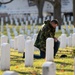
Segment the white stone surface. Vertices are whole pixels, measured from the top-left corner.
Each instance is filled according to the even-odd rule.
[[[58,30],[58,25],[56,28],[56,32],[58,32],[59,28]]]
[[[56,66],[54,62],[45,62],[42,66],[42,72],[43,74],[41,75],[56,75]]]
[[[66,30],[67,34],[70,35],[70,30],[67,24],[67,22],[65,22]]]
[[[70,35],[68,38],[68,47],[71,47],[72,45],[72,37]]]
[[[31,31],[29,29],[27,32],[28,37],[30,35]]]
[[[17,44],[18,48],[18,52],[24,52],[25,46],[25,42],[24,35],[19,35],[18,37]]]
[[[0,68],[2,70],[9,70],[10,68],[10,45],[8,43],[4,43],[2,44],[1,45],[1,59],[0,63],[1,61]]]
[[[54,55],[54,39],[52,38],[47,38],[46,43],[46,61],[53,61]]]
[[[10,47],[13,48],[14,48],[14,39],[10,39]]]
[[[37,35],[38,34],[33,34],[34,43],[36,41]]]
[[[66,48],[66,34],[61,34],[60,41],[60,48]]]
[[[73,33],[72,36],[72,47],[75,47],[75,33]]]
[[[33,23],[33,20],[30,20],[30,25],[34,24]]]
[[[8,37],[6,35],[2,35],[1,38],[1,45],[3,43],[7,43],[8,41]]]
[[[18,41],[17,43],[18,39],[18,37],[17,35],[14,39],[14,49],[17,50],[18,48]]]
[[[18,73],[13,71],[6,71],[2,74],[5,75],[18,75]]]
[[[65,32],[64,28],[61,27],[62,34],[66,33]]]
[[[34,48],[33,41],[31,40],[27,40],[25,43],[26,50],[25,53],[25,66],[33,66],[33,58]]]
[[[34,29],[33,33],[36,34],[37,30],[38,29]]]

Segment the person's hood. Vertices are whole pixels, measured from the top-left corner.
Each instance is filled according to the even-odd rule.
[[[50,24],[50,20],[46,20],[48,21],[44,21],[45,24]]]
[[[53,28],[52,24],[51,26],[50,20],[46,20],[48,21],[44,21],[45,25],[46,25],[51,28],[56,29],[54,28]]]

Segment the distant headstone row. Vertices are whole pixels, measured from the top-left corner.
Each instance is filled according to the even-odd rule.
[[[30,16],[26,17],[28,16],[20,17],[10,17],[12,16],[8,17],[7,16],[5,17],[6,18],[0,17],[1,19],[1,23],[3,26],[4,22],[8,23],[12,25],[12,24],[16,24],[16,25],[24,23],[25,23],[25,25],[27,20],[29,25],[30,23],[32,26],[33,23],[38,24],[36,23],[41,24],[42,22],[41,18],[38,18],[38,16],[34,18],[33,18]],[[73,16],[68,15],[68,16],[67,16],[64,15],[60,17],[63,19],[63,24],[65,21],[69,23],[69,21],[73,22]],[[45,20],[53,20],[54,19],[53,15],[49,15],[51,16],[43,16],[43,24]]]

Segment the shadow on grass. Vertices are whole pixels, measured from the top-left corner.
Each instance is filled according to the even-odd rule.
[[[64,71],[73,72],[75,72],[73,70],[69,69],[63,69]],[[57,71],[61,71],[62,69],[57,69]]]
[[[42,74],[38,74],[38,73],[33,71],[31,72],[25,72],[15,71],[21,75],[40,75]]]
[[[16,64],[11,63],[11,66],[16,66],[14,65],[19,64],[24,63],[24,60],[21,56],[11,55],[11,62],[15,62]]]
[[[27,72],[15,71],[21,75],[33,75],[29,72]]]
[[[62,64],[69,65],[73,65],[71,63],[67,63],[56,61],[54,62],[57,64]]]

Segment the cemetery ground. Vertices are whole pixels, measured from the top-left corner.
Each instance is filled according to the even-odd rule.
[[[10,56],[10,69],[11,71],[15,71],[19,73],[19,75],[42,75],[42,64],[47,60],[43,59],[34,59],[34,62],[32,67],[25,67],[25,60],[26,59],[22,58],[22,53],[18,53],[18,51],[13,49],[11,49]],[[60,48],[55,58],[54,59],[55,64],[56,62],[56,75],[73,75],[74,73],[74,60],[73,51],[75,48],[73,47],[65,47],[67,48],[63,49]],[[61,35],[61,31],[60,30],[56,33],[56,37],[59,37]],[[14,38],[14,36],[12,30],[11,30],[12,26],[9,26],[9,27],[11,31],[11,36]],[[61,58],[59,57],[63,54],[66,54],[67,56],[68,57]],[[6,36],[7,34],[6,29],[4,26],[4,32],[3,32]],[[34,54],[39,54],[39,51],[35,50],[37,51],[34,51]],[[2,75],[4,71],[1,71],[0,69],[0,75]],[[18,30],[20,27],[20,26],[16,29]],[[40,26],[39,27],[40,29]]]

